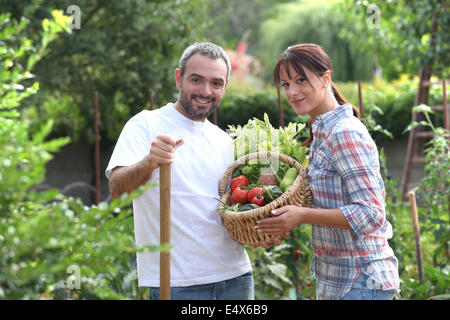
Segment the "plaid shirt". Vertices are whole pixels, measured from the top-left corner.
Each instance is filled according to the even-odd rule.
[[[387,242],[392,236],[392,227],[385,217],[385,189],[380,173],[377,147],[362,122],[353,115],[351,105],[345,104],[327,113],[317,116],[312,126],[314,138],[310,148],[310,158],[308,177],[313,196],[313,208],[341,208],[352,230],[341,229],[316,225],[312,225],[312,241],[314,256],[311,266],[311,274],[317,278],[317,299],[340,299],[349,291],[361,272],[366,273],[369,277],[369,288],[393,289],[399,292],[398,262]]]

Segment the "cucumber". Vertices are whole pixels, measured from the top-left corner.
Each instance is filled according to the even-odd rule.
[[[284,193],[291,185],[292,185],[295,180],[297,176],[297,169],[295,168],[291,168],[289,169],[288,169],[280,184],[280,187]]]

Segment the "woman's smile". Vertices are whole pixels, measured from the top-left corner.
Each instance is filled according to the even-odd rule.
[[[305,100],[305,98],[302,98],[298,99],[292,100],[292,104],[296,107],[298,107],[302,105],[304,100]]]

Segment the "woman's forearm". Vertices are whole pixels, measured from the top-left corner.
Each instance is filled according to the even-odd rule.
[[[301,224],[312,224],[331,227],[337,228],[348,229],[352,229],[348,222],[343,213],[339,208],[333,209],[327,209],[305,208],[301,208],[299,220]]]
[[[308,208],[288,205],[272,211],[273,217],[263,219],[258,221],[255,227],[258,231],[269,234],[276,235],[283,234],[291,230],[301,224],[312,224],[345,229],[351,229],[349,224],[343,213],[340,209],[330,209]]]

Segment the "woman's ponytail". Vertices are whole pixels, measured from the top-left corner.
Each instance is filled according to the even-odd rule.
[[[336,87],[332,81],[331,84],[332,92],[335,98],[339,105],[348,104],[349,102],[344,98],[343,97]],[[358,118],[360,117],[360,114],[359,109],[352,105],[353,113],[354,116]]]

